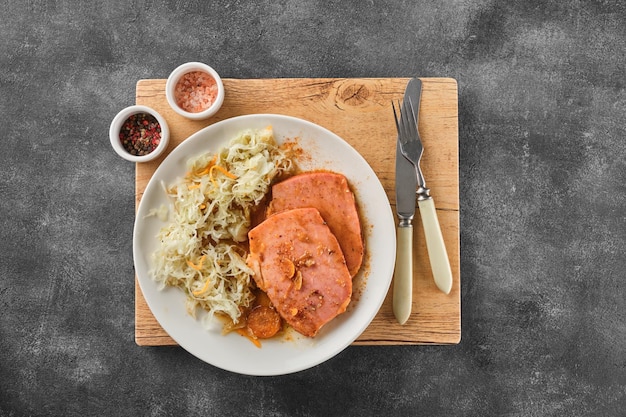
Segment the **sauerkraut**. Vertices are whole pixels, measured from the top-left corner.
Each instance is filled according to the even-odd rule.
[[[168,223],[158,233],[159,247],[152,255],[153,265],[152,275],[162,288],[168,286],[178,287],[185,292],[188,312],[195,317],[198,308],[207,312],[203,319],[208,326],[215,314],[224,314],[237,324],[243,308],[250,306],[254,298],[251,288],[251,270],[246,264],[246,250],[243,244],[247,239],[252,209],[262,201],[276,177],[291,170],[292,163],[288,153],[279,147],[274,138],[272,128],[243,131],[216,153],[206,153],[190,159],[187,163],[188,173],[173,184],[164,184],[165,191],[171,200]]]

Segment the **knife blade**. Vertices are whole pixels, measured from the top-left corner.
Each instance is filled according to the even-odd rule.
[[[405,324],[411,313],[412,304],[413,272],[413,231],[412,220],[415,213],[415,206],[417,179],[415,167],[401,152],[399,135],[396,142],[396,162],[395,185],[396,208],[397,216],[399,221],[397,229],[397,249],[394,275],[393,298],[392,304],[394,315],[399,324]],[[422,84],[411,79],[406,87],[401,112],[409,111],[409,97],[419,110],[419,99]]]

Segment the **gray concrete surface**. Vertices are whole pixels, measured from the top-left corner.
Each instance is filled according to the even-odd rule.
[[[624,206],[626,195],[626,7],[623,1],[356,1],[132,1],[76,2],[0,2],[0,416],[45,415],[376,416],[621,416],[626,408],[626,217]],[[134,343],[132,235],[134,216],[134,166],[115,156],[106,138],[110,120],[121,108],[134,102],[135,83],[141,78],[163,78],[180,63],[196,60],[210,62],[227,78],[445,76],[459,80],[461,212],[462,340],[458,346],[350,347],[323,365],[292,375],[268,378],[243,377],[206,365],[179,348],[142,348]]]

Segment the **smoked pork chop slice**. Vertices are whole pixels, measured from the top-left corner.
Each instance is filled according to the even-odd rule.
[[[352,280],[337,240],[316,208],[302,208],[280,212],[270,217],[248,232],[250,250],[247,262],[254,272],[254,279],[260,289],[264,290],[276,309],[286,322],[301,334],[310,337],[315,336],[323,325],[345,311],[351,299],[352,289]]]
[[[269,215],[285,210],[306,207],[312,207],[317,209],[339,242],[351,276],[355,276],[361,266],[364,248],[359,218],[354,195],[350,189],[346,177],[340,174],[329,172],[312,172],[297,175],[274,185],[272,189],[272,198],[268,211]]]

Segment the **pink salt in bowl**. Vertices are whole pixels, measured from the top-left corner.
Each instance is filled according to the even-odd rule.
[[[220,108],[224,100],[224,87],[220,76],[213,68],[205,64],[197,62],[190,62],[181,65],[174,70],[169,76],[166,83],[166,97],[169,104],[176,113],[186,118],[194,120],[200,120],[208,118],[214,115]]]

